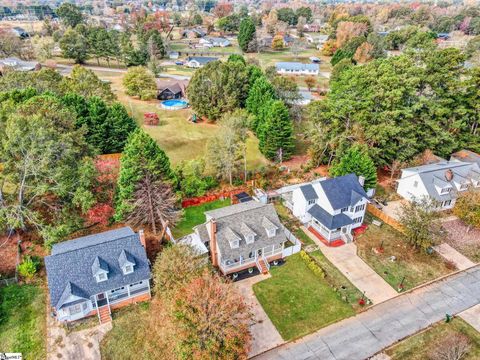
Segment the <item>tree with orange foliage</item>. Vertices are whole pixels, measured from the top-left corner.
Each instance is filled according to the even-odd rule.
[[[178,333],[177,337],[179,357],[186,359],[247,359],[249,347],[251,342],[251,335],[249,331],[249,326],[252,316],[246,303],[233,287],[222,276],[205,271],[201,277],[195,279],[177,294],[174,305],[174,321],[177,325]]]
[[[373,45],[367,42],[365,42],[359,46],[356,51],[354,55],[353,59],[359,63],[365,63],[373,59],[372,53],[373,49]]]
[[[368,24],[361,22],[341,21],[337,26],[336,35],[336,48],[340,48],[350,40],[354,38],[359,36],[366,35],[368,30]]]
[[[219,18],[220,18],[231,15],[233,12],[233,5],[234,4],[221,2],[217,4],[214,9],[214,14]]]
[[[284,48],[284,43],[283,36],[279,35],[277,35],[273,38],[272,43],[272,49],[276,50],[280,50]]]
[[[332,56],[335,52],[337,48],[336,45],[336,41],[332,39],[330,39],[325,42],[322,48],[322,55],[327,56]]]

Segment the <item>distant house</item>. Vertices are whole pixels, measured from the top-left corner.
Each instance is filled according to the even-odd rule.
[[[298,105],[305,106],[309,104],[313,99],[312,93],[309,91],[300,90],[298,93],[299,93],[300,97],[299,99],[295,101],[295,104]]]
[[[362,226],[369,197],[363,186],[364,179],[353,174],[328,179],[324,178],[292,188],[282,194],[284,203],[300,221],[328,245],[346,243],[353,241],[352,230]]]
[[[276,70],[278,74],[295,75],[318,75],[319,71],[319,64],[305,64],[298,62],[277,62],[276,65]]]
[[[169,58],[170,59],[174,60],[178,59],[180,55],[179,52],[175,51],[171,51],[167,52],[167,54]]]
[[[320,34],[313,34],[315,35],[309,34],[305,34],[304,36],[306,40],[310,43],[322,46],[327,41],[329,36],[328,35]]]
[[[228,39],[220,37],[205,37],[201,39],[200,38],[199,44],[201,44],[205,47],[227,47],[231,45],[231,43]]]
[[[142,230],[137,234],[129,227],[122,228],[59,243],[53,245],[51,255],[44,258],[45,262],[51,306],[54,310],[57,320],[64,322],[74,321],[89,316],[97,316],[101,323],[111,321],[111,311],[129,304],[147,300],[151,297],[149,281],[151,277],[150,267],[145,250],[145,239]]]
[[[215,57],[213,57],[192,56],[186,59],[186,63],[184,64],[188,67],[193,68],[198,68],[202,67],[210,62],[216,61],[219,59]]]
[[[29,33],[24,29],[20,27],[14,27],[11,29],[14,34],[20,38],[23,39],[30,37]]]
[[[478,154],[474,152],[469,150],[464,149],[459,151],[452,154],[450,160],[453,161],[458,161],[462,162],[475,163],[479,166],[480,166],[480,154]]]
[[[0,59],[0,74],[2,74],[5,70],[9,69],[17,71],[21,71],[24,72],[37,70],[41,69],[41,63],[34,61],[25,61],[15,57],[6,58]]]
[[[182,35],[183,38],[187,38],[191,39],[196,38],[203,38],[207,33],[204,29],[198,28],[194,28],[190,29],[187,29],[183,30]]]
[[[194,228],[194,233],[188,236],[192,243],[202,242],[210,252],[211,261],[214,266],[219,268],[224,275],[233,274],[235,275],[242,271],[257,269],[263,273],[268,272],[271,263],[275,263],[294,252],[285,250],[287,240],[286,231],[280,221],[273,204],[264,204],[257,201],[247,201],[222,208],[205,212],[206,222]],[[296,251],[300,250],[299,242]]]
[[[397,193],[407,200],[412,201],[426,197],[434,200],[437,204],[437,210],[444,210],[453,208],[455,204],[458,193],[465,191],[471,186],[476,188],[480,187],[480,169],[479,164],[455,160],[457,161],[445,161],[432,164],[403,169],[400,177],[397,181]]]
[[[163,82],[159,79],[157,79],[157,99],[162,100],[175,99],[179,99],[185,96],[185,89],[184,85],[178,82],[171,83],[167,83]]]

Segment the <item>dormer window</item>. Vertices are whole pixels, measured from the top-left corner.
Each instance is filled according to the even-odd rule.
[[[248,235],[245,237],[247,245],[248,244],[250,244],[254,242],[255,236],[256,235],[251,234],[253,235]]]
[[[442,188],[441,193],[443,194],[450,193],[452,189],[451,187],[445,187],[447,188]]]
[[[275,236],[276,235],[276,231],[278,228],[277,226],[266,217],[264,217],[262,221],[262,225],[265,229],[268,237],[270,238]]]
[[[239,240],[231,240],[233,241],[229,241],[230,245],[230,246],[232,249],[239,248]]]
[[[241,238],[230,228],[228,227],[226,230],[226,236],[230,245],[231,248],[234,249],[239,247]]]
[[[134,267],[136,263],[135,260],[131,254],[124,250],[122,250],[118,260],[120,268],[121,268],[124,275],[126,275],[130,274],[134,272]]]
[[[315,204],[316,200],[314,199],[310,199],[312,200],[308,200],[308,205],[311,205]]]
[[[256,233],[245,223],[242,223],[240,231],[244,238],[245,238],[245,242],[248,244],[252,244],[255,240]]]
[[[460,190],[466,190],[468,187],[468,185],[466,184],[461,184],[460,186]]]
[[[105,272],[101,272],[96,275],[96,279],[97,283],[105,281],[108,279],[107,273]]]
[[[275,236],[276,234],[276,229],[274,228],[270,228],[272,229],[267,229],[267,236],[270,238]]]
[[[126,265],[123,269],[123,271],[125,275],[128,274],[132,273],[133,271],[133,266],[131,265]]]

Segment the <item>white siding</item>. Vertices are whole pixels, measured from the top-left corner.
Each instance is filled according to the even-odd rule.
[[[402,178],[398,180],[397,193],[407,200],[411,201],[415,198],[420,198],[424,196],[429,196],[429,195],[419,175],[403,177],[407,175],[402,171]]]

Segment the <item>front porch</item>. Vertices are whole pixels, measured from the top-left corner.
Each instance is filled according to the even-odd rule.
[[[317,219],[312,218],[305,226],[320,239],[324,243],[328,246],[339,246],[348,243],[353,242],[354,239],[351,233],[352,229],[352,225],[348,225],[332,230],[327,228],[316,220]]]
[[[243,258],[241,255],[239,259],[232,260],[230,259],[224,259],[220,262],[219,266],[223,274],[225,275],[233,273],[253,267],[257,267],[261,273],[263,271],[261,263],[267,263],[283,258],[282,254],[285,247],[285,242],[280,245],[272,245],[262,248],[256,250],[251,252],[249,258]]]

